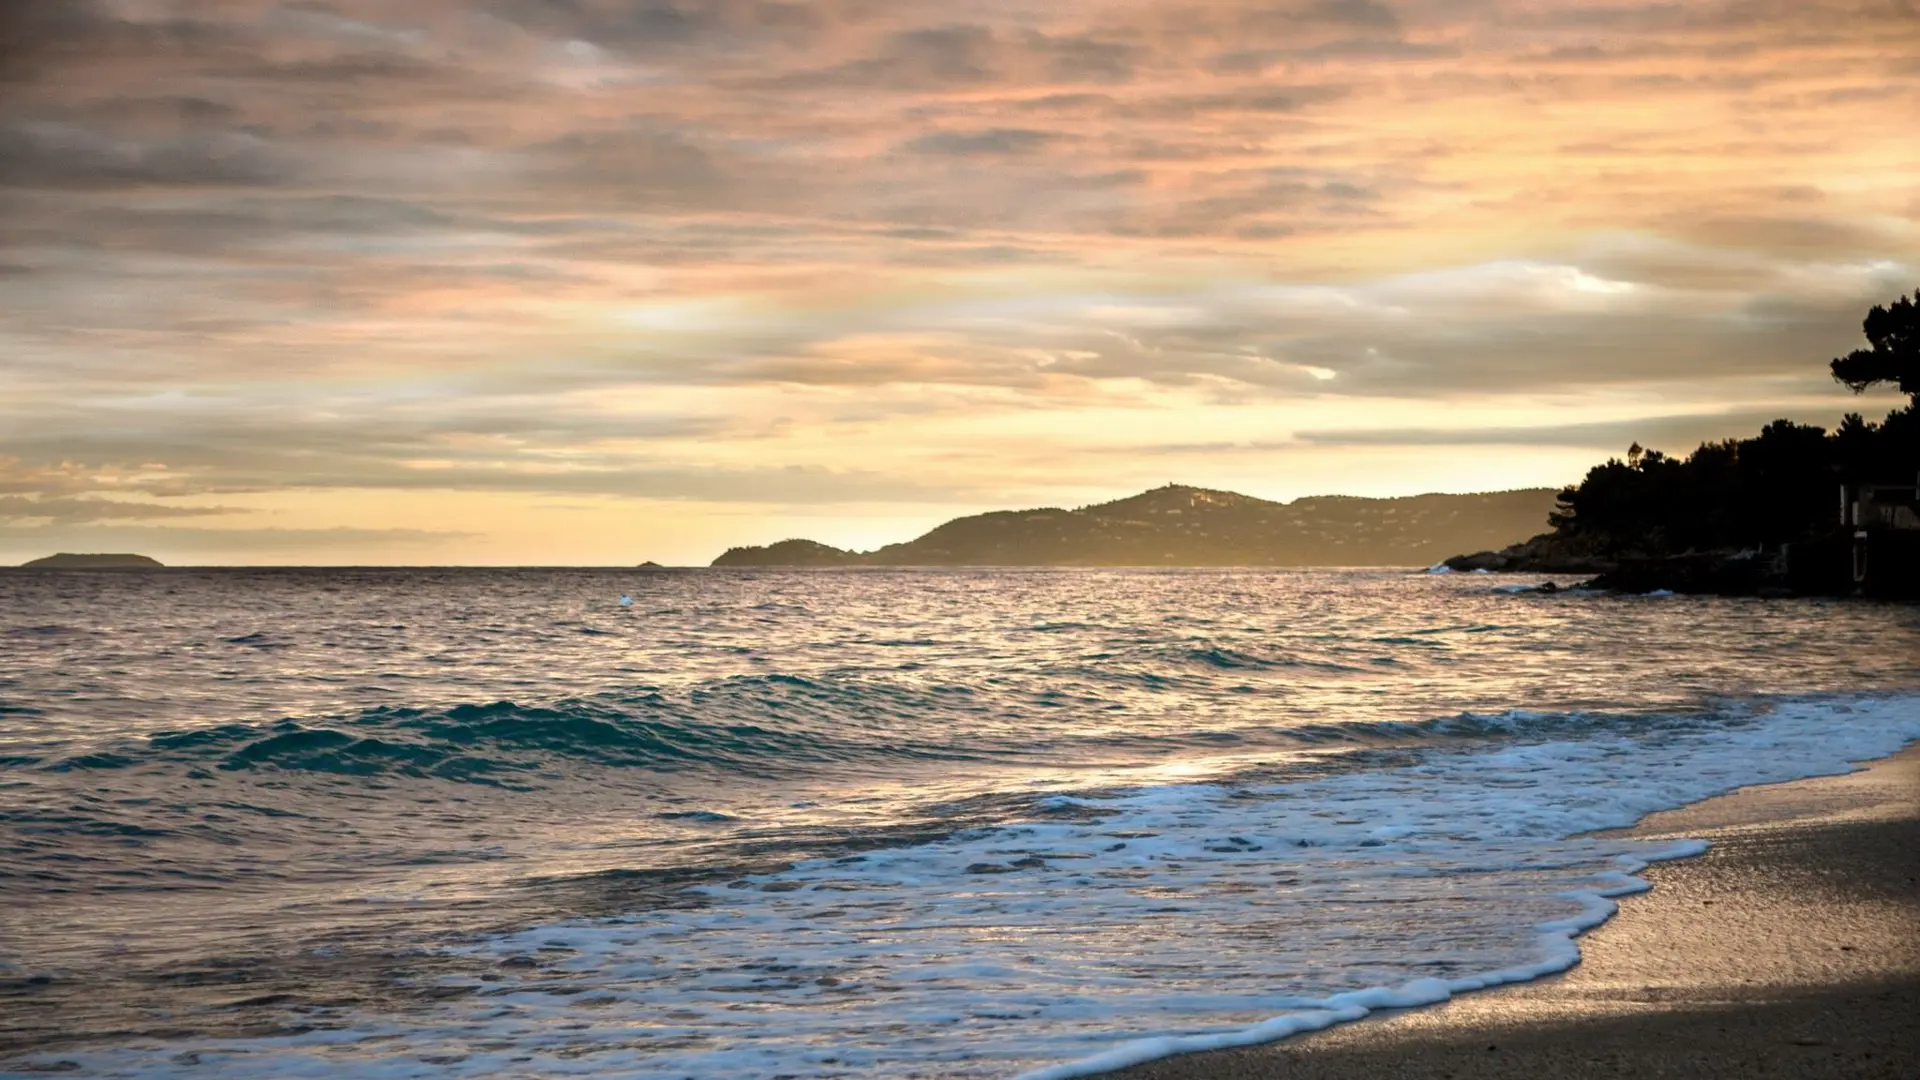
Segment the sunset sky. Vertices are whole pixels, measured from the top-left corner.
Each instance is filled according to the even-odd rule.
[[[726,546],[799,536],[867,548],[979,509],[1097,502],[1174,480],[1272,498],[1561,486],[1634,440],[1677,452],[1785,416],[1829,425],[1850,408],[1881,416],[1896,396],[1855,397],[1829,380],[1825,361],[1859,345],[1864,310],[1920,285],[1920,3],[1499,0],[760,2],[753,0],[5,0],[0,3],[0,564],[63,550],[139,551],[178,563],[705,563]]]

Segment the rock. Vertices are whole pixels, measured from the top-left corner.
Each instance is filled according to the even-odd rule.
[[[1604,573],[1614,568],[1613,561],[1600,558],[1576,543],[1553,533],[1546,533],[1497,551],[1486,551],[1449,558],[1443,564],[1454,570],[1580,575]]]
[[[1468,572],[1480,570],[1501,571],[1508,568],[1509,558],[1504,552],[1483,551],[1469,555],[1453,556],[1441,564],[1457,572]]]
[[[1642,595],[1665,592],[1733,596],[1781,595],[1780,590],[1789,589],[1785,561],[1748,551],[1706,551],[1656,558],[1624,558],[1616,567],[1595,577],[1588,586],[1617,592]]]

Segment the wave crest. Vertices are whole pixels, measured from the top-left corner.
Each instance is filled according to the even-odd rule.
[[[673,771],[704,767],[753,776],[772,776],[788,766],[882,758],[967,759],[982,755],[947,743],[876,741],[872,732],[908,703],[870,700],[859,687],[826,686],[799,677],[777,675],[726,680],[693,690],[681,701],[654,690],[533,705],[508,700],[437,708],[381,707],[341,717],[220,726],[154,734],[139,745],[64,759],[49,769],[116,769],[166,763],[234,770],[270,769],[357,776],[400,775],[498,784],[504,776],[580,764]]]

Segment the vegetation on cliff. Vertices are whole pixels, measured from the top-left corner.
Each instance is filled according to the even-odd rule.
[[[1838,524],[1841,485],[1914,485],[1920,473],[1920,294],[1872,309],[1862,325],[1870,346],[1829,362],[1833,377],[1858,392],[1879,384],[1892,384],[1910,396],[1910,403],[1876,424],[1853,412],[1833,430],[1780,419],[1750,438],[1704,443],[1683,458],[1632,445],[1623,459],[1614,458],[1592,468],[1580,484],[1561,493],[1551,520],[1553,531],[1510,549],[1448,560],[1453,567],[1572,572],[1610,570],[1621,563],[1667,560],[1698,553],[1777,550],[1780,545],[1819,539],[1832,533]]]
[[[1831,361],[1832,375],[1858,392],[1878,383],[1892,383],[1914,398],[1906,408],[1894,410],[1877,425],[1852,412],[1832,431],[1779,419],[1751,438],[1702,444],[1684,459],[1633,446],[1626,456],[1592,468],[1580,485],[1563,493],[1552,520],[1556,534],[1609,554],[1657,556],[1712,549],[1766,547],[1813,538],[1831,530],[1837,522],[1838,492],[1841,484],[1913,484],[1920,473],[1920,308],[1905,298],[1888,307],[1874,307],[1863,324],[1872,347]]]

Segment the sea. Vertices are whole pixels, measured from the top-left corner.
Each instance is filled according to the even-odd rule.
[[[1920,737],[1920,609],[1855,601],[1595,595],[1502,576],[1390,570],[964,570],[179,569],[144,573],[0,573],[0,1072],[122,1077],[1064,1078],[1186,1050],[1252,1043],[1565,969],[1649,861],[1698,854],[1704,844],[1633,840],[1608,830],[1740,786],[1844,772]]]

